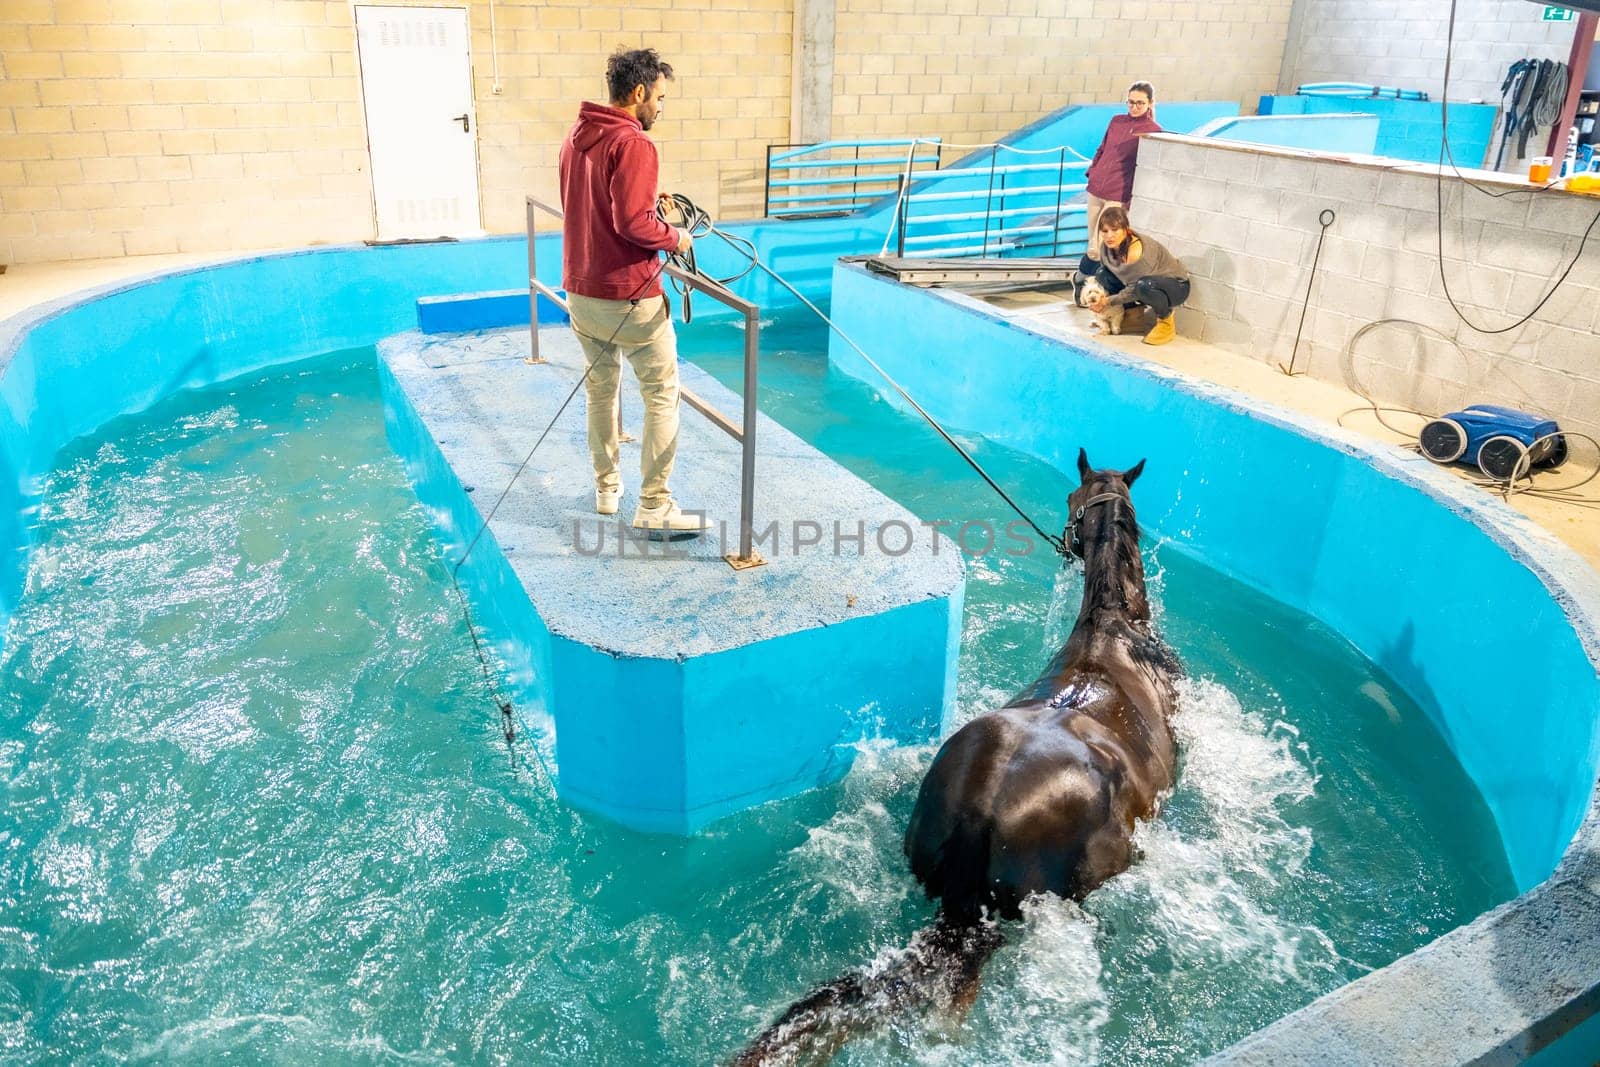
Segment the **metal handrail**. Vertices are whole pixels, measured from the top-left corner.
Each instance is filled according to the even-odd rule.
[[[739,552],[723,558],[737,570],[759,566],[766,562],[753,551],[753,506],[756,445],[760,315],[758,306],[736,295],[715,280],[687,272],[669,262],[663,265],[663,272],[689,287],[709,295],[742,315],[745,323],[742,425],[736,425],[722,413],[689,389],[680,385],[679,393],[683,401],[741,444]],[[558,220],[565,219],[562,210],[526,195],[531,347],[533,359],[539,362],[538,295],[544,296],[570,315],[568,304],[560,292],[538,281],[536,267],[536,211],[544,211]]]
[[[833,140],[806,144],[768,144],[762,215],[775,218],[851,212],[859,208],[861,201],[882,198],[889,190],[875,191],[864,187],[893,185],[900,180],[899,173],[908,164],[905,156],[861,156],[862,148],[910,147],[911,168],[916,174],[933,173],[926,165],[936,168],[940,162],[938,138],[902,138],[890,139]],[[809,178],[794,176],[807,170],[824,171],[836,169],[850,173]],[[797,187],[829,187],[838,191],[817,195],[798,195]],[[804,156],[848,150],[849,156],[800,159]],[[924,155],[921,146],[926,144],[931,151]],[[882,171],[892,168],[895,173],[886,175]]]
[[[1059,148],[1054,161],[1000,165],[998,151],[990,152],[986,165],[972,163],[915,175],[916,191],[907,187],[906,175],[902,174],[896,209],[897,254],[903,258],[908,255],[948,257],[975,254],[988,257],[1048,245],[1052,255],[1061,255],[1064,232],[1069,235],[1081,227],[1082,206],[1066,203],[1066,196],[1084,191],[1083,172],[1089,162],[1080,158],[1068,161],[1066,147]],[[911,225],[939,226],[981,221],[982,229],[910,235]],[[954,178],[965,179],[974,187],[945,192],[934,192],[938,182]],[[936,204],[956,209],[913,215],[913,205]],[[1047,176],[1045,181],[1015,179],[1027,175]],[[1011,223],[1018,218],[1035,220],[1020,226]]]

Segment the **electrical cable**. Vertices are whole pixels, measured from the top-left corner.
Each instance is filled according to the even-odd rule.
[[[1454,158],[1449,139],[1449,83],[1453,60],[1453,44],[1458,0],[1451,0],[1447,26],[1446,52],[1441,97],[1441,151],[1435,171],[1436,187],[1436,257],[1444,294],[1457,318],[1475,332],[1487,335],[1505,334],[1526,324],[1548,303],[1573,270],[1600,218],[1600,210],[1584,232],[1575,253],[1534,307],[1510,325],[1492,328],[1475,323],[1457,303],[1450,288],[1443,246],[1444,197],[1443,179],[1446,160],[1461,182],[1486,196],[1497,199],[1517,192],[1532,197],[1551,192],[1559,180],[1538,187],[1511,187],[1497,192],[1483,187],[1466,175]],[[1353,334],[1342,350],[1346,382],[1368,405],[1364,408],[1353,408],[1339,414],[1337,421],[1342,427],[1347,416],[1366,409],[1384,429],[1414,441],[1417,434],[1399,429],[1383,417],[1385,413],[1412,415],[1425,420],[1433,416],[1408,408],[1380,405],[1365,389],[1354,371],[1354,346],[1367,332],[1385,326],[1406,324],[1432,333],[1460,350],[1458,339],[1429,325],[1402,318],[1385,318],[1366,323]],[[1557,501],[1586,505],[1600,503],[1587,498],[1571,496],[1572,491],[1592,481],[1600,472],[1600,466],[1577,483],[1545,489],[1532,488],[1532,472],[1525,472],[1529,485],[1519,489],[1516,484],[1521,476],[1516,471],[1503,488],[1505,497],[1523,492]],[[1501,91],[1515,94],[1531,73],[1533,61],[1526,60],[1513,64]],[[1501,149],[1519,124],[1513,111],[1507,111],[1507,127]],[[1563,435],[1587,440],[1600,451],[1600,446],[1588,435],[1569,430]],[[1539,109],[1540,117],[1548,113]],[[1421,451],[1414,443],[1410,448]]]
[[[1436,173],[1436,253],[1444,295],[1458,318],[1477,333],[1491,335],[1507,333],[1524,325],[1540,311],[1565,281],[1583,254],[1589,237],[1600,220],[1600,209],[1584,232],[1575,253],[1545,294],[1529,312],[1508,325],[1496,328],[1482,326],[1472,320],[1458,304],[1450,288],[1443,246],[1444,195],[1443,188],[1444,163],[1447,159],[1459,179],[1485,195],[1497,198],[1516,192],[1534,195],[1552,188],[1555,183],[1537,189],[1515,188],[1494,192],[1483,188],[1463,174],[1453,155],[1449,142],[1448,89],[1453,60],[1453,38],[1456,21],[1458,0],[1451,0],[1448,15],[1446,49],[1441,97],[1441,151]]]
[[[1279,369],[1288,376],[1294,376],[1296,359],[1311,295],[1316,278],[1316,272],[1327,231],[1336,219],[1336,213],[1330,209],[1323,209],[1319,214],[1320,233],[1308,277],[1305,295],[1288,366],[1279,363]]]
[[[1387,326],[1406,325],[1430,333],[1459,349],[1456,339],[1427,324],[1403,318],[1384,318],[1364,324],[1347,341],[1341,353],[1346,383],[1367,405],[1348,409],[1338,415],[1335,422],[1344,429],[1346,417],[1359,412],[1369,412],[1383,428],[1410,442],[1403,447],[1412,452],[1421,452],[1417,431],[1399,429],[1383,417],[1384,412],[1413,416],[1427,422],[1436,416],[1411,408],[1381,405],[1368,393],[1354,371],[1355,344],[1369,332]],[[1552,437],[1585,440],[1596,448],[1597,465],[1579,480],[1570,484],[1539,488],[1533,486],[1533,472],[1527,467],[1526,456],[1506,482],[1471,481],[1473,485],[1499,490],[1504,498],[1524,494],[1557,502],[1585,506],[1600,506],[1600,499],[1570,494],[1600,477],[1600,441],[1584,433],[1568,430],[1542,436],[1527,446],[1528,455],[1540,443]],[[1520,488],[1515,484],[1525,477],[1529,484]]]

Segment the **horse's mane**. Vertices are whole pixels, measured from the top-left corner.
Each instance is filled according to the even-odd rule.
[[[1120,578],[1127,568],[1137,566],[1142,569],[1142,561],[1139,556],[1139,546],[1142,534],[1130,500],[1125,500],[1102,522],[1101,529],[1108,532],[1100,539],[1113,541],[1115,561],[1123,566],[1103,566],[1092,569],[1085,565],[1085,604],[1119,603],[1128,607],[1126,591]]]

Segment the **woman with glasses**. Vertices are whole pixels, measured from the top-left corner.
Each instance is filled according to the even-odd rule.
[[[1116,205],[1126,208],[1131,200],[1139,135],[1160,132],[1161,128],[1154,118],[1154,91],[1150,81],[1135,81],[1126,93],[1127,114],[1113,117],[1087,171],[1086,220],[1088,235],[1087,260],[1099,260],[1099,216],[1107,206]],[[1092,275],[1097,267],[1095,261],[1080,268],[1085,275]]]

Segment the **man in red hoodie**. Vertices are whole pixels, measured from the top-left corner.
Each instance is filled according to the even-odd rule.
[[[622,497],[617,419],[622,356],[627,357],[639,382],[645,410],[641,450],[641,485],[633,527],[671,534],[698,534],[706,528],[704,516],[681,511],[667,485],[675,460],[679,427],[679,380],[675,332],[660,280],[660,252],[689,251],[691,236],[662,222],[656,211],[659,165],[656,146],[645,133],[659,117],[672,69],[653,48],[613,53],[606,66],[610,106],[585,102],[560,151],[559,168],[564,222],[563,275],[573,326],[587,359],[588,437],[595,474],[597,513],[615,515]]]

